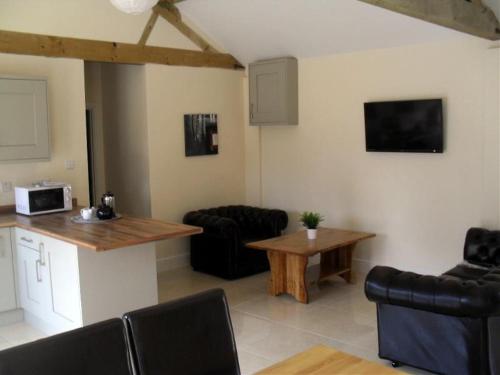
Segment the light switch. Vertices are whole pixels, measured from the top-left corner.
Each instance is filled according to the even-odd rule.
[[[75,161],[73,160],[66,160],[65,163],[65,169],[67,170],[71,170],[75,169]]]
[[[12,192],[13,188],[12,187],[12,182],[8,181],[4,181],[6,182],[1,182],[1,189],[2,193],[7,193]]]

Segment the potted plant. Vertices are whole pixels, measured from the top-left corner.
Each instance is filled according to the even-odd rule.
[[[303,226],[307,228],[307,237],[311,240],[316,239],[317,235],[317,228],[320,222],[321,222],[325,219],[318,213],[305,211],[301,215],[299,220],[300,220]]]

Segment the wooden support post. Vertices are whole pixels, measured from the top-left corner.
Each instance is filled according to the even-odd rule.
[[[146,25],[142,35],[138,43],[140,45],[145,45],[154,27],[159,16],[158,12],[153,11]]]
[[[373,5],[422,20],[459,31],[490,40],[500,40],[500,23],[492,10],[485,6],[478,0],[473,0],[472,2],[461,0],[357,0],[359,1]]]
[[[180,32],[189,39],[195,44],[203,51],[208,52],[217,53],[218,51],[212,46],[201,36],[182,21],[182,17],[177,7],[169,2],[163,2],[153,7],[154,11],[158,13],[162,17],[176,28]]]

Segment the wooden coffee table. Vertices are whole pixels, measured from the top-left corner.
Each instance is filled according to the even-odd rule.
[[[318,228],[317,239],[308,241],[306,231],[300,231],[295,233],[261,241],[253,242],[246,245],[250,248],[267,251],[271,272],[268,288],[269,294],[275,296],[285,293],[293,295],[299,302],[308,303],[308,297],[305,276],[309,257],[321,253],[320,272],[319,280],[332,275],[338,275],[351,283],[352,269],[352,253],[357,242],[376,236],[375,234],[327,228]]]
[[[354,356],[325,346],[320,345],[298,354],[284,361],[274,365],[257,373],[257,375],[320,375],[320,374],[327,375],[338,374],[349,375],[390,375],[403,374],[400,371],[372,362]]]

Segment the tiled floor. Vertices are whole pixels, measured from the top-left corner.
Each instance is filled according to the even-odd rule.
[[[212,288],[223,288],[228,296],[242,374],[250,374],[318,344],[324,344],[355,355],[390,366],[388,362],[380,360],[377,355],[376,305],[368,301],[364,295],[362,282],[347,284],[339,278],[323,281],[320,285],[314,284],[310,285],[310,303],[306,305],[296,302],[292,297],[285,295],[277,297],[268,296],[266,292],[268,273],[258,275],[234,281],[228,281],[186,269],[180,269],[159,275],[159,300],[163,302]],[[422,371],[402,366],[401,370],[413,374],[426,374]],[[313,268],[308,274],[308,280],[317,279]]]
[[[241,369],[243,374],[250,374],[318,344],[324,344],[364,358],[382,363],[388,366],[388,362],[379,360],[377,356],[377,338],[375,305],[366,300],[361,282],[347,285],[342,279],[334,279],[310,286],[310,303],[304,306],[288,296],[273,297],[266,295],[267,273],[233,281],[228,281],[193,271],[188,267],[159,274],[159,300],[163,302],[212,288],[224,288],[229,301],[232,321],[235,333]],[[43,337],[42,333],[22,323],[0,328],[0,350]],[[425,372],[402,366],[401,370],[413,374],[424,374]],[[314,270],[310,271],[308,279],[315,279]]]

